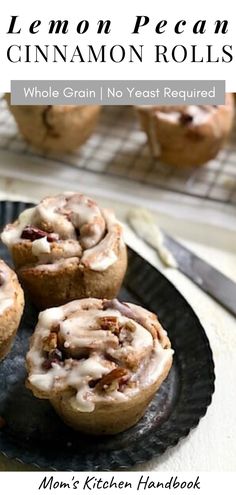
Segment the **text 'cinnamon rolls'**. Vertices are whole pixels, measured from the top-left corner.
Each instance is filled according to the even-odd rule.
[[[43,199],[38,205],[23,212],[17,221],[6,226],[2,234],[2,240],[10,249],[19,277],[35,303],[38,307],[43,308],[64,304],[70,300],[93,296],[91,297],[111,298],[117,295],[126,270],[127,260],[126,248],[122,236],[122,227],[115,217],[112,211],[99,208],[95,201],[79,193],[68,192]]]
[[[28,378],[27,385],[37,397],[50,400],[55,409],[64,421],[75,429],[94,434],[111,434],[120,432],[135,424],[143,415],[147,406],[170,370],[173,352],[170,347],[170,342],[165,331],[158,321],[156,316],[143,308],[130,303],[121,303],[117,300],[84,299],[79,301],[74,301],[57,308],[52,308],[40,313],[38,324],[31,339],[31,345],[27,357]]]

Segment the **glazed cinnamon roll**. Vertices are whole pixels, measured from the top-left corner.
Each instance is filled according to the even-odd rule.
[[[54,408],[63,420],[74,429],[93,434],[113,434],[123,431],[135,424],[143,415],[149,403],[171,368],[173,354],[167,334],[158,321],[157,316],[142,308],[130,303],[121,303],[117,300],[100,300],[91,298],[72,302],[57,308],[52,308],[40,313],[38,324],[31,339],[30,349],[27,355],[28,378],[27,385],[38,398],[50,400]]]
[[[122,227],[116,219],[112,211],[100,208],[95,201],[79,193],[68,192],[43,199],[38,205],[23,212],[15,223],[7,225],[2,234],[2,240],[10,249],[16,269],[20,279],[34,302],[39,308],[43,308],[61,305],[72,300],[87,297],[94,297],[111,298],[116,296],[120,288],[126,268],[127,262],[126,248],[122,236]]]
[[[44,152],[63,153],[70,152],[80,147],[90,136],[94,129],[97,122],[101,107],[97,105],[88,105],[82,106],[72,105],[68,106],[58,105],[10,105],[10,94],[6,94],[5,98],[8,104],[9,109],[14,117],[20,132],[27,142],[34,147]]]
[[[3,260],[0,260],[0,360],[4,358],[9,353],[20,322],[24,306],[24,297],[23,292],[16,275],[6,264]]]
[[[234,106],[232,94],[226,94],[226,104],[217,106],[204,105],[194,106],[136,106],[142,129],[147,133],[148,141],[153,156],[168,164],[179,167],[184,166],[199,166],[214,158],[223,146],[232,128],[234,112]]]

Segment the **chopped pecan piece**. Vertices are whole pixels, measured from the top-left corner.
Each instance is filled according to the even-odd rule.
[[[22,239],[26,239],[32,241],[32,242],[36,240],[40,239],[44,237],[47,237],[47,241],[50,242],[58,241],[59,239],[59,235],[55,233],[49,233],[40,229],[36,227],[30,226],[26,226],[22,232],[21,237]]]
[[[115,316],[105,316],[99,318],[99,323],[101,327],[101,329],[106,330],[110,330],[110,331],[115,333],[119,333],[119,321],[117,317]]]
[[[44,351],[49,352],[57,348],[57,335],[55,332],[51,332],[48,336],[43,339],[42,347]]]
[[[117,389],[119,386],[120,380],[125,378],[124,377],[130,378],[129,377],[128,370],[124,368],[118,367],[117,367],[107,374],[103,376],[96,386],[97,391],[111,391]]]
[[[136,326],[134,322],[130,320],[128,320],[125,324],[123,328],[124,328],[130,331],[130,332],[134,332],[136,330]]]
[[[126,360],[125,358],[124,361],[125,365],[127,365],[132,371],[136,371],[138,369],[140,362],[137,358],[133,353],[129,353],[127,356]]]

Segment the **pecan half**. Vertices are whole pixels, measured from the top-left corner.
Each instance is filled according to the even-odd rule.
[[[48,336],[43,339],[42,345],[42,349],[47,352],[49,352],[57,348],[57,335],[55,332],[51,332]]]
[[[119,321],[117,317],[115,316],[106,316],[102,317],[99,317],[99,324],[102,330],[108,330],[115,333],[119,333]]]
[[[40,229],[36,227],[30,226],[26,226],[23,230],[21,236],[22,239],[26,239],[32,241],[32,242],[41,238],[46,237],[48,242],[52,242],[60,240],[59,239],[59,235],[55,233],[49,233]]]
[[[103,376],[96,386],[97,391],[111,391],[117,389],[119,386],[120,381],[126,377],[127,377],[127,381],[129,376],[128,371],[127,369],[119,367],[117,367],[107,374]]]

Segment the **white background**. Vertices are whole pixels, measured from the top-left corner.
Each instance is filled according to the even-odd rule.
[[[232,63],[192,63],[186,62],[178,64],[174,62],[158,64],[154,62],[155,58],[155,44],[162,44],[171,47],[177,44],[187,45],[199,44],[199,56],[207,54],[205,46],[212,43],[215,47],[214,54],[221,56],[221,47],[225,44],[236,44],[236,19],[233,7],[235,3],[231,0],[217,1],[213,2],[204,0],[193,2],[187,0],[156,2],[149,0],[144,1],[136,0],[113,2],[109,0],[96,0],[58,2],[58,0],[42,1],[38,3],[27,0],[8,0],[1,7],[0,30],[0,91],[6,91],[10,89],[10,79],[19,79],[142,79],[227,79],[227,91],[236,91],[236,45],[234,49],[235,59]],[[24,45],[67,44],[73,47],[78,44],[82,52],[86,54],[85,45],[92,44],[95,48],[103,44],[111,46],[115,44],[130,45],[144,44],[144,62],[129,63],[125,61],[117,64],[112,62],[102,63],[45,63],[10,63],[6,58],[6,53],[8,46],[13,44]],[[48,22],[52,19],[69,19],[69,32],[65,35],[48,35]],[[149,25],[143,28],[139,34],[132,34],[137,14],[151,17]],[[107,35],[97,35],[96,30],[97,22],[101,19],[111,19],[111,33]],[[214,23],[216,19],[229,20],[229,30],[226,35],[214,34]],[[207,32],[203,35],[193,35],[192,30],[193,23],[200,19],[207,19]],[[19,35],[6,34],[9,28],[11,15],[19,15],[19,25],[22,29]],[[173,28],[176,22],[184,18],[188,22],[184,34],[180,35],[174,34]],[[90,23],[90,28],[83,36],[76,33],[77,23],[83,19],[87,19]],[[159,35],[155,33],[156,22],[166,18],[168,22],[165,34]],[[28,30],[30,23],[37,19],[42,20],[39,34],[31,35]]]
[[[148,15],[157,21],[167,17],[172,26],[174,20],[191,18],[195,20],[201,18],[225,18],[231,20],[231,43],[236,43],[235,34],[236,21],[232,2],[225,0],[213,2],[209,0],[193,2],[167,0],[163,2],[130,0],[115,2],[101,0],[67,1],[60,5],[53,0],[48,1],[42,0],[40,4],[22,0],[14,1],[8,0],[1,6],[0,27],[0,90],[9,90],[11,78],[48,79],[87,79],[109,78],[124,79],[189,79],[228,78],[228,90],[236,90],[236,76],[235,63],[221,65],[185,64],[153,64],[147,55],[145,64],[76,64],[55,64],[51,67],[47,64],[4,64],[6,48],[12,43],[31,44],[33,39],[35,44],[44,44],[48,42],[46,26],[49,19],[69,18],[68,11],[74,24],[83,18],[93,19],[112,18],[113,22],[112,35],[99,37],[99,43],[123,43],[144,43],[148,54],[154,44],[198,43],[199,37],[192,38],[189,30],[186,35],[173,39],[170,32],[161,38],[151,29],[147,27],[139,37],[125,35],[132,30],[135,15]],[[230,335],[228,325],[230,316],[225,313],[196,289],[192,294],[185,280],[179,288],[186,286],[185,297],[189,291],[192,303],[201,306],[199,313],[203,320],[203,306],[210,322],[210,332],[216,334],[215,355],[219,362],[217,370],[218,382],[212,405],[209,409],[206,416],[186,440],[182,441],[176,448],[168,451],[155,469],[164,469],[166,465],[175,465],[178,469],[178,477],[181,470],[197,465],[199,469],[207,469],[227,467],[235,465],[235,424],[233,411],[235,386],[233,377],[234,347],[232,321]],[[38,493],[38,484],[43,478],[43,473],[1,473],[1,492],[6,495],[23,489],[25,495]],[[201,473],[202,487],[201,494],[219,493],[234,494],[235,474]],[[5,36],[9,23],[9,17],[14,14],[24,16],[24,26],[38,18],[45,19],[44,27],[37,36],[27,35],[27,30],[22,31],[22,37]],[[84,38],[74,35],[50,37],[50,43],[97,44],[97,37],[92,29]],[[211,37],[208,32],[201,44],[209,44],[218,41],[219,46],[226,43],[219,35]],[[62,474],[56,473],[56,479],[71,479],[71,473]],[[223,371],[232,370],[227,381],[223,379]],[[159,473],[154,474],[160,480],[162,476],[168,477],[168,473]],[[131,473],[123,473],[118,476],[123,479],[127,476],[131,479]],[[39,175],[44,182],[45,178],[41,164]],[[6,175],[9,172],[4,159],[3,166]],[[30,163],[32,174],[36,174],[36,169]],[[194,478],[194,473],[187,473],[186,477]],[[34,185],[38,195],[39,186]],[[219,322],[214,325],[214,317]],[[181,471],[181,479],[186,476]],[[19,170],[19,158],[16,164]],[[133,473],[136,479],[140,475]],[[28,183],[28,191],[32,191]],[[152,489],[151,494],[157,492]],[[8,181],[12,188],[12,182]],[[229,364],[227,369],[226,360]]]

